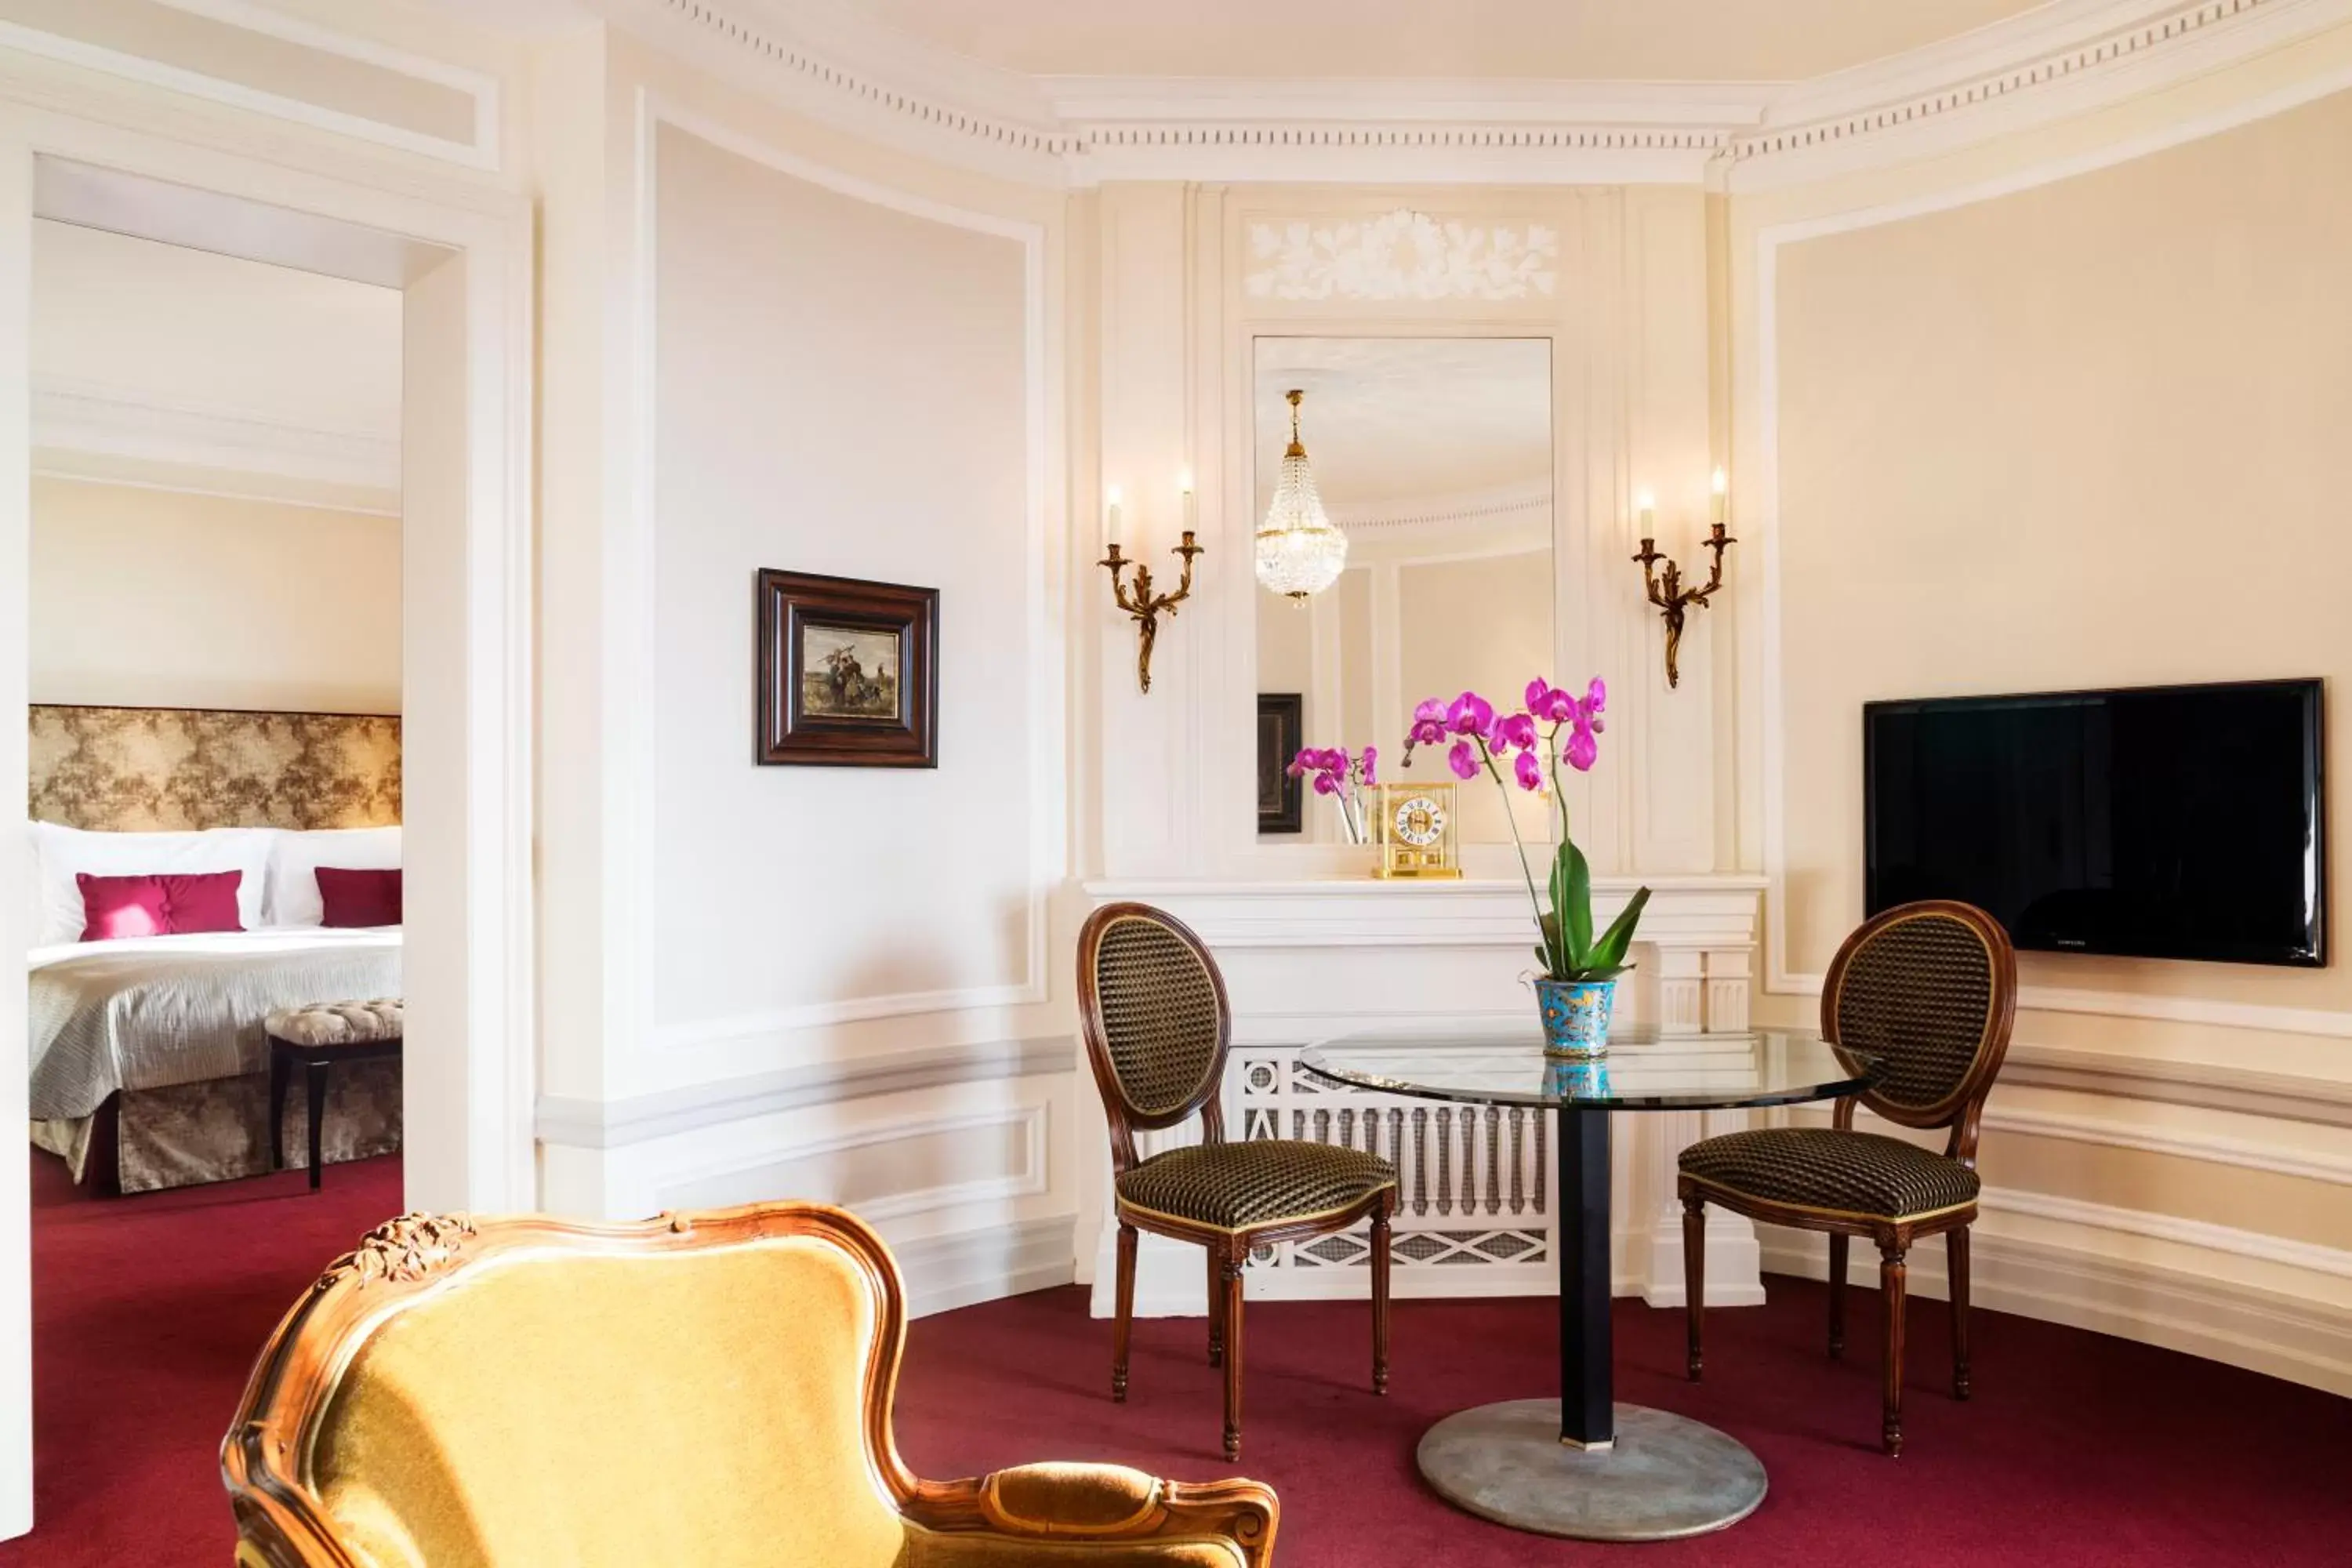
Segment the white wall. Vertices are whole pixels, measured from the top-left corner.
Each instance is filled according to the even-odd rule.
[[[30,689],[33,702],[394,713],[401,711],[401,529],[398,518],[52,478],[35,478],[32,489]]]
[[[578,890],[545,931],[551,1022],[540,1125],[548,1205],[621,1215],[670,1206],[798,1196],[855,1203],[899,1248],[919,1310],[1070,1277],[1075,1046],[1056,903],[1067,855],[1057,418],[1060,197],[958,174],[816,129],[622,39],[574,39],[542,58],[540,100],[573,132],[551,158],[547,224],[569,247],[550,278],[551,348],[569,368],[548,402],[547,450],[575,455],[551,486],[545,573],[550,675],[545,750],[595,763],[541,779],[552,826],[547,884]],[[934,771],[760,766],[753,762],[754,572],[767,566],[939,588],[940,764]],[[588,991],[564,991],[556,975],[593,976]]]
[[[1035,776],[1038,713],[1028,703],[1033,636],[1025,434],[1025,250],[1017,241],[895,211],[779,173],[674,128],[661,133],[658,432],[656,842],[662,866],[654,1016],[667,1038],[780,1042],[800,1016],[882,996],[1021,991],[1030,984],[1038,850],[1029,802],[1050,783]],[[941,592],[937,770],[757,767],[751,763],[751,574],[761,566],[917,584]]]

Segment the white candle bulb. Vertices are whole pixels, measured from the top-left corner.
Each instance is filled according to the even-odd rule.
[[[1724,468],[1718,465],[1713,471],[1711,480],[1711,489],[1713,500],[1713,521],[1719,525],[1727,521],[1727,475]]]
[[[1115,484],[1106,488],[1108,541],[1111,545],[1121,543],[1121,489]]]
[[[1197,515],[1193,472],[1188,465],[1181,469],[1178,481],[1181,516],[1181,527],[1186,533],[1195,531],[1197,528]]]
[[[1654,533],[1654,497],[1651,491],[1645,489],[1637,493],[1636,502],[1640,524],[1644,537],[1653,537]]]

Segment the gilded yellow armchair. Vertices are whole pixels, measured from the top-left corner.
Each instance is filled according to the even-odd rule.
[[[896,1451],[890,1415],[905,1329],[902,1281],[882,1241],[847,1213],[819,1205],[779,1203],[615,1226],[410,1215],[380,1226],[333,1265],[279,1325],[258,1362],[222,1452],[244,1568],[953,1568],[1031,1564],[1094,1568],[1261,1568],[1270,1561],[1278,1510],[1272,1491],[1248,1479],[1183,1486],[1115,1466],[1045,1463],[946,1483],[917,1479]]]

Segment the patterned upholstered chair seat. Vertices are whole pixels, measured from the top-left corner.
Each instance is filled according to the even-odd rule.
[[[1752,1130],[1706,1140],[1685,1150],[1679,1163],[1684,1173],[1712,1189],[1760,1201],[1874,1218],[1914,1219],[1969,1204],[1977,1199],[1980,1184],[1977,1173],[1957,1161],[1890,1136],[1823,1128]]]
[[[404,1025],[404,1004],[401,998],[377,999],[316,1004],[275,1009],[268,1015],[264,1028],[269,1037],[299,1046],[315,1047],[365,1044],[402,1039]]]
[[[1361,1205],[1369,1196],[1398,1182],[1390,1162],[1360,1151],[1312,1142],[1270,1140],[1180,1147],[1149,1158],[1116,1177],[1116,1191],[1124,1206],[1228,1231],[1334,1215]]]

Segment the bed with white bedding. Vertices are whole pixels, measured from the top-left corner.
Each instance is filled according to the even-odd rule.
[[[76,1180],[126,1193],[259,1173],[271,1169],[266,1015],[279,1005],[402,995],[400,927],[324,923],[340,917],[321,906],[322,868],[349,872],[400,867],[400,724],[394,716],[37,706],[30,711],[37,946],[27,954],[32,1141],[67,1158]],[[236,870],[234,929],[121,936],[86,912],[78,874],[119,879],[218,879]],[[400,1147],[400,1062],[354,1062],[331,1074],[321,1134],[329,1161],[391,1152]],[[287,1100],[287,1148],[301,1149],[308,1134],[303,1095]]]
[[[262,1021],[276,1007],[321,1000],[402,995],[400,930],[298,927],[49,945],[29,953],[31,1105],[35,1142],[66,1157],[78,1182],[91,1176],[92,1154],[111,1155],[115,1171],[95,1173],[101,1184],[129,1192],[257,1173],[269,1170],[267,1047]],[[355,1063],[332,1076],[326,1127],[329,1158],[350,1159],[398,1148],[400,1125],[398,1063]],[[307,1134],[301,1096],[289,1096],[287,1137],[299,1149]]]

